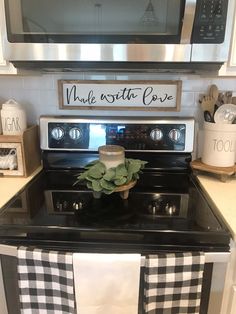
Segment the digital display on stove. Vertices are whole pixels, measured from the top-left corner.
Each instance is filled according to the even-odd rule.
[[[186,124],[179,124],[175,123],[171,124],[159,124],[155,125],[151,124],[134,124],[102,123],[49,123],[48,128],[48,134],[49,148],[75,149],[90,150],[97,151],[99,146],[106,145],[121,145],[127,150],[145,150],[176,151],[184,151],[185,147],[186,128]]]

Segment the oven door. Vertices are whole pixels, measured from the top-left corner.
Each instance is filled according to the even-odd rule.
[[[200,314],[220,314],[220,310],[222,301],[224,285],[224,281],[228,264],[230,257],[230,252],[205,252],[205,264],[202,290],[202,294]],[[19,314],[20,312],[19,297],[17,287],[17,248],[12,246],[4,245],[0,245],[0,314]],[[139,306],[139,314],[144,314],[142,306]],[[140,293],[140,304],[142,304],[142,296]],[[142,280],[140,286],[140,292],[142,288]]]

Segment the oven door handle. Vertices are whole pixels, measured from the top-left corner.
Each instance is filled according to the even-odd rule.
[[[205,252],[205,263],[226,263],[229,261],[231,253],[229,252]],[[17,247],[8,245],[0,244],[0,253],[1,255],[5,255],[17,257]],[[145,256],[142,256],[142,260],[141,264],[144,265],[145,260]]]
[[[225,263],[229,262],[231,254],[230,252],[206,252],[205,255],[205,263]]]
[[[228,263],[230,259],[231,253],[229,252],[205,252],[205,263]],[[145,266],[145,256],[142,256],[141,259],[141,266]]]

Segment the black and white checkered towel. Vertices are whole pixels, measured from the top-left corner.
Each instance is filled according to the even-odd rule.
[[[68,253],[20,247],[18,250],[18,281],[20,292],[21,313],[28,314],[56,314],[75,313],[74,289],[73,284],[73,275],[72,254]]]
[[[199,313],[204,265],[205,261],[204,253],[198,252],[187,252],[183,253],[166,253],[146,256],[144,274],[144,305],[145,313],[152,314],[162,314]]]

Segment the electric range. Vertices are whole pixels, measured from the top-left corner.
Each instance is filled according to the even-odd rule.
[[[84,251],[108,251],[155,252],[159,250],[184,250],[229,251],[230,234],[214,210],[211,203],[201,189],[190,169],[191,154],[194,142],[194,120],[190,118],[179,119],[175,118],[139,119],[125,118],[81,118],[65,116],[41,116],[40,121],[40,139],[42,152],[43,170],[17,195],[1,210],[0,219],[0,242],[7,244],[35,244],[50,248],[54,247],[69,248],[73,250],[79,248]],[[84,183],[74,184],[86,164],[98,158],[98,146],[111,144],[124,146],[126,158],[136,158],[148,161],[136,185],[130,190],[128,199],[122,199],[118,193],[113,193],[109,195],[102,194],[100,199],[94,198],[92,191],[88,189]]]

